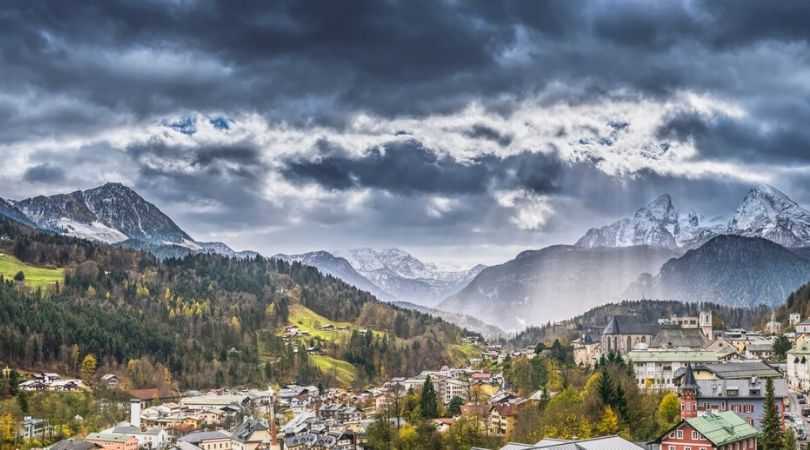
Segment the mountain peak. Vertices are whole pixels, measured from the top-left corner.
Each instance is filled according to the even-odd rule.
[[[20,201],[17,205],[29,218],[41,228],[77,237],[111,243],[134,239],[157,245],[170,244],[189,245],[193,244],[193,239],[181,229],[165,214],[158,208],[144,199],[136,192],[123,184],[110,182],[88,190],[50,196],[39,196]]]

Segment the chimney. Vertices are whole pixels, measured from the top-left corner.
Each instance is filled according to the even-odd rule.
[[[141,403],[139,399],[134,399],[134,398],[130,400],[130,423],[135,427],[139,429],[141,428],[141,423],[140,419],[141,411]]]

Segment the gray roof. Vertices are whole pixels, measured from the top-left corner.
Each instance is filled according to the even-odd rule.
[[[72,439],[65,439],[54,444],[48,448],[51,450],[89,450],[93,449],[100,448],[100,445],[80,439]]]
[[[766,379],[756,378],[754,379],[707,380],[698,380],[699,398],[730,398],[753,399],[760,399],[765,397]],[[777,398],[785,398],[788,394],[788,390],[786,380],[782,378],[773,379],[774,389],[774,396]],[[730,389],[733,393],[729,393]]]
[[[697,369],[707,370],[715,374],[718,378],[727,379],[748,379],[752,377],[757,377],[776,378],[782,375],[775,369],[762,361],[756,360],[751,360],[749,361],[733,361],[722,363],[706,363],[700,364],[695,367]]]
[[[657,324],[642,323],[638,317],[628,316],[613,316],[608,324],[603,331],[602,335],[655,335],[658,330]]]
[[[701,330],[696,328],[688,329],[666,327],[659,330],[653,339],[650,347],[673,348],[685,347],[692,348],[703,348],[706,344],[706,340]]]
[[[541,449],[546,450],[644,450],[644,448],[636,444],[626,440],[618,436],[607,436],[590,439],[582,440],[570,440],[544,439],[533,445],[510,443],[503,447],[499,450],[537,450]]]
[[[181,442],[185,442],[195,444],[205,441],[209,440],[224,439],[229,439],[232,437],[225,432],[219,431],[205,431],[201,432],[193,432],[179,438],[178,441]]]
[[[255,432],[268,430],[268,424],[264,421],[252,418],[246,418],[243,422],[234,429],[232,433],[235,438],[242,441],[246,440]]]

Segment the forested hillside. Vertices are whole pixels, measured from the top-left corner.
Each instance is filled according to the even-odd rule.
[[[217,385],[263,384],[270,382],[309,382],[338,377],[329,362],[345,367],[347,360],[353,365],[352,377],[340,381],[360,383],[390,375],[404,375],[450,363],[464,331],[424,314],[379,303],[375,298],[311,267],[263,258],[239,259],[200,254],[161,262],[147,253],[38,232],[18,223],[0,220],[0,253],[12,255],[24,264],[65,269],[64,282],[45,287],[22,287],[20,282],[4,277],[0,285],[0,363],[31,370],[47,368],[78,376],[80,360],[89,353],[95,355],[100,371],[112,371],[124,375],[131,388],[157,385],[202,388]],[[309,311],[328,320],[349,323],[352,328],[345,338],[313,335],[285,339],[281,336],[293,310]]]

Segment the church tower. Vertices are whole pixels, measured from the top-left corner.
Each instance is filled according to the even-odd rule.
[[[691,363],[688,363],[679,388],[680,401],[681,405],[681,419],[697,417],[697,401],[698,387],[694,375]]]

